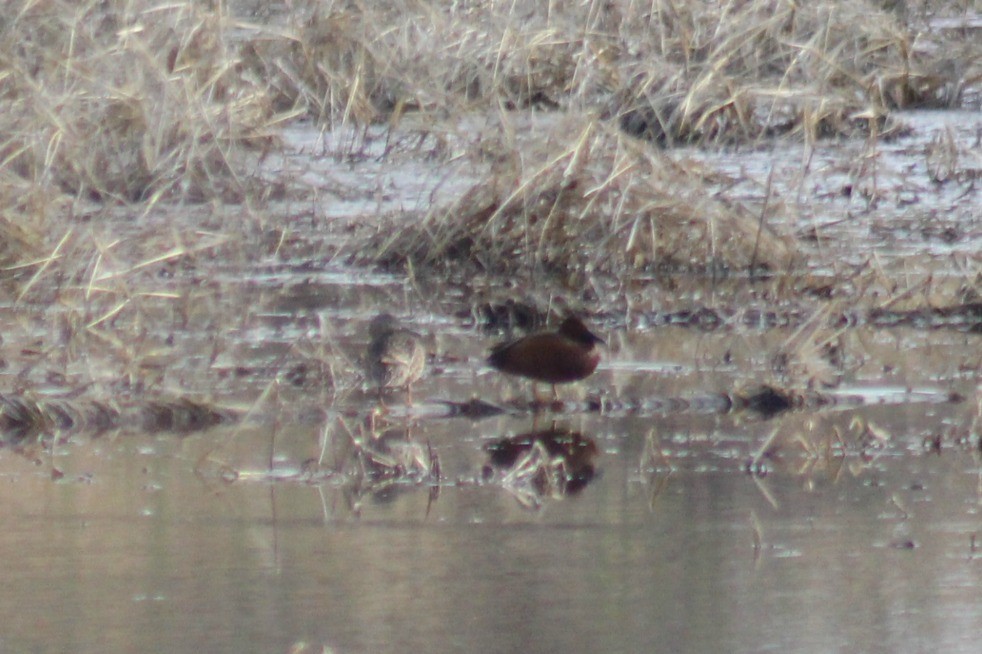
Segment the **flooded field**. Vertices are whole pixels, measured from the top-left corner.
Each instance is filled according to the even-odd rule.
[[[561,403],[533,413],[528,384],[504,378],[483,363],[489,346],[503,336],[452,310],[454,299],[429,304],[402,278],[341,267],[312,270],[298,262],[216,272],[190,320],[208,328],[185,330],[175,324],[151,333],[158,381],[151,390],[124,389],[136,422],[104,431],[64,428],[12,438],[0,454],[5,523],[0,548],[9,568],[2,600],[4,651],[166,651],[209,650],[379,652],[394,651],[762,651],[972,651],[982,623],[980,529],[982,454],[979,445],[979,321],[937,327],[853,325],[843,331],[841,346],[851,359],[847,383],[800,393],[804,405],[770,417],[732,402],[770,376],[774,356],[801,326],[704,326],[601,322],[595,328],[607,343],[599,370],[585,382],[560,389]],[[346,366],[359,367],[370,316],[393,309],[425,337],[430,372],[413,387],[413,405],[399,390],[387,393],[384,407]],[[169,430],[166,413],[134,409],[180,388],[228,414],[212,429]],[[478,399],[504,412],[486,417],[454,415]],[[15,388],[17,375],[38,373],[8,367],[5,386]],[[60,401],[81,406],[93,399],[85,393]]]
[[[6,564],[0,600],[0,652],[711,652],[975,652],[982,625],[982,133],[977,10],[957,1],[941,9],[764,2],[729,8],[622,2],[503,11],[494,3],[328,5],[242,1],[216,9],[188,3],[98,3],[2,9],[0,55],[21,63],[0,76],[0,210],[0,557]],[[558,326],[567,314],[579,315],[602,342],[597,370],[554,390],[496,370],[487,361],[494,344]],[[391,312],[423,351],[424,371],[408,388],[377,389],[369,325]]]

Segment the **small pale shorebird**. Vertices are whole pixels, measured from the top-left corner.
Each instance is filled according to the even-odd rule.
[[[376,387],[380,398],[385,388],[406,388],[411,402],[411,385],[423,376],[426,365],[426,351],[420,341],[420,335],[401,326],[396,318],[387,312],[376,316],[369,325],[369,334],[370,338],[365,357],[366,377]]]
[[[557,397],[555,384],[575,382],[584,379],[593,373],[599,363],[600,355],[595,345],[604,341],[589,330],[580,318],[571,315],[564,320],[557,331],[537,333],[494,346],[487,360],[491,366],[503,372],[533,380],[533,394],[538,402],[534,381],[552,384],[554,398]]]

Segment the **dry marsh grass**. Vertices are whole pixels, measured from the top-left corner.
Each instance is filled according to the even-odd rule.
[[[554,112],[575,126],[566,133],[530,134],[518,144],[509,139],[509,118],[502,118],[500,140],[470,133],[474,124],[457,128],[467,158],[494,160],[489,173],[451,205],[432,209],[419,223],[415,214],[399,216],[363,249],[358,242],[354,260],[421,267],[469,262],[489,272],[554,271],[579,284],[593,272],[619,274],[632,271],[785,268],[797,257],[793,240],[770,229],[768,213],[783,211],[779,198],[768,198],[769,207],[748,208],[711,196],[699,173],[616,139],[615,129],[665,146],[755,143],[778,136],[808,141],[826,137],[859,136],[874,141],[891,132],[890,114],[896,108],[968,106],[980,72],[967,36],[924,29],[939,8],[899,10],[868,1],[801,3],[773,0],[722,4],[711,2],[600,2],[535,4],[463,2],[450,5],[392,0],[386,2],[298,3],[268,19],[281,30],[250,41],[246,63],[275,89],[278,110],[303,111],[330,126],[386,122],[395,128],[410,110],[423,115],[416,125],[491,113]],[[970,11],[954,2],[948,9],[955,15]],[[568,246],[572,242],[591,245],[592,252]]]
[[[485,142],[482,146],[499,154],[491,173],[449,206],[434,208],[418,221],[396,216],[395,224],[383,226],[359,255],[389,266],[437,267],[447,264],[504,275],[554,273],[572,284],[582,284],[595,274],[608,276],[682,270],[754,270],[785,271],[795,262],[795,241],[772,230],[767,223],[779,206],[760,207],[757,212],[708,194],[704,170],[675,162],[596,121],[561,120],[526,138]],[[501,135],[511,130],[492,130]]]
[[[310,1],[292,3],[291,10],[266,18],[280,29],[250,40],[246,62],[271,84],[280,109],[301,107],[322,121],[361,123],[396,120],[406,110],[423,110],[445,115],[497,106],[599,112],[617,121],[628,132],[664,143],[738,142],[789,132],[815,137],[869,132],[869,122],[881,120],[893,108],[962,106],[964,88],[977,83],[981,70],[972,57],[972,38],[952,32],[928,34],[926,20],[939,10],[897,12],[868,1],[796,3],[785,0],[760,0],[736,3],[655,1],[557,3],[411,2],[406,1],[325,3]]]
[[[265,146],[283,123],[304,113],[330,125],[397,121],[411,109],[438,117],[491,109],[536,107],[607,116],[630,133],[665,143],[737,142],[788,131],[813,136],[866,132],[895,106],[966,106],[981,73],[970,30],[924,33],[922,13],[897,14],[869,2],[800,4],[779,0],[726,4],[622,1],[557,4],[389,2],[300,2],[269,6],[244,1],[212,4],[135,0],[12,2],[0,7],[0,58],[5,64],[0,80],[0,166],[39,186],[70,195],[129,202],[169,198],[242,200],[255,162],[242,146]],[[247,21],[263,9],[262,22]]]
[[[439,117],[492,109],[536,107],[607,116],[630,133],[665,143],[737,142],[788,131],[813,136],[866,132],[895,106],[961,106],[981,73],[970,34],[951,30],[924,35],[922,12],[896,13],[869,2],[800,4],[779,0],[738,3],[602,2],[532,4],[467,2],[296,2],[271,6],[243,0],[227,4],[138,0],[11,2],[0,8],[0,58],[6,65],[0,80],[0,166],[35,184],[71,195],[130,202],[168,198],[241,200],[256,159],[245,156],[243,146],[265,145],[283,123],[305,113],[329,125],[396,122],[411,109]]]
[[[0,10],[0,59],[6,63],[0,81],[0,134],[0,163],[6,169],[43,188],[74,197],[130,202],[175,197],[196,200],[215,197],[232,199],[243,194],[241,177],[248,174],[240,147],[260,143],[271,114],[265,88],[239,73],[225,18],[214,10],[200,9],[195,2],[163,4],[146,1],[76,3],[56,0],[43,3],[5,3]]]
[[[872,121],[881,122],[891,109],[918,106],[946,106],[960,102],[960,96],[952,90],[962,81],[917,46],[915,32],[890,13],[867,3],[795,3],[784,0],[725,4],[699,2],[659,4],[661,8],[645,18],[652,37],[634,34],[636,40],[652,49],[638,53],[622,79],[612,110],[626,131],[664,143],[741,142],[778,134],[799,133],[809,138],[870,133]]]
[[[34,192],[34,188],[19,176],[0,170],[0,282],[24,279],[30,273],[28,263],[38,257],[41,250],[42,234],[41,229],[53,207],[48,198]],[[31,216],[35,220],[25,220],[23,216]]]

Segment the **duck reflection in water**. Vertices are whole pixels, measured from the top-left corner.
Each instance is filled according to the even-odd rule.
[[[554,427],[550,429],[526,433],[492,442],[486,448],[490,459],[483,469],[484,481],[496,481],[515,494],[521,504],[529,508],[538,508],[544,498],[558,499],[581,491],[597,476],[594,461],[598,453],[596,442],[580,433]]]

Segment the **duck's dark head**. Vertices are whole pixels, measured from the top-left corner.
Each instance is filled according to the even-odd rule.
[[[584,322],[578,316],[570,315],[564,320],[559,329],[559,333],[577,342],[587,346],[591,346],[597,343],[605,344],[604,340],[596,335],[588,329]]]

